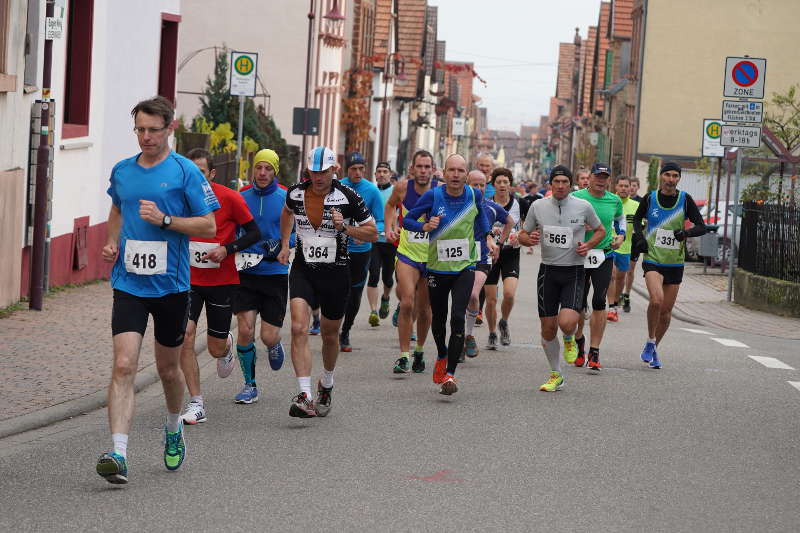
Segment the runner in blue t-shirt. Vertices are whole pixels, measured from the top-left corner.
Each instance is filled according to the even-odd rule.
[[[380,325],[380,320],[388,317],[390,309],[390,296],[394,283],[394,275],[397,246],[392,242],[387,242],[383,218],[378,228],[379,232],[378,241],[373,244],[370,260],[369,273],[367,285],[367,296],[371,311],[368,320],[371,326],[376,327]],[[378,162],[375,171],[375,183],[379,190],[382,200],[382,211],[385,211],[385,205],[393,192],[394,186],[391,181],[391,167],[388,162]],[[383,281],[383,289],[380,298],[380,308],[378,308],[378,282]]]
[[[108,411],[114,451],[103,454],[98,461],[95,471],[112,484],[127,483],[128,472],[126,454],[128,437],[134,410],[134,380],[137,371],[139,354],[149,315],[153,315],[156,365],[163,385],[168,413],[165,430],[164,464],[168,470],[176,470],[182,465],[186,452],[180,417],[184,386],[179,361],[189,309],[190,272],[189,257],[189,235],[213,239],[217,231],[213,211],[221,207],[208,182],[192,162],[170,150],[168,140],[173,128],[174,106],[166,98],[159,96],[138,103],[132,110],[140,154],[120,162],[112,170],[108,192],[112,200],[107,226],[109,235],[101,253],[105,261],[115,263],[112,271],[113,305],[112,312],[113,360],[112,377],[108,395]]]

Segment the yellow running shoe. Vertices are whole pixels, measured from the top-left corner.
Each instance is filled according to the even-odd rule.
[[[560,373],[555,371],[551,371],[551,375],[547,382],[540,386],[540,391],[553,392],[560,390],[563,386],[564,382],[564,378]]]
[[[574,363],[578,355],[578,349],[576,341],[574,336],[564,336],[564,351],[563,353],[566,363],[570,365]]]

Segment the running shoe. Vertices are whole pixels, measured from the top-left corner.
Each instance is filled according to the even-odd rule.
[[[268,358],[270,366],[274,372],[280,370],[284,362],[285,357],[285,353],[284,348],[280,341],[275,345],[268,348]]]
[[[467,335],[465,338],[464,347],[466,356],[472,358],[479,356],[479,350],[475,338],[471,335]]]
[[[318,383],[317,392],[317,399],[315,403],[315,410],[318,417],[326,417],[332,406],[332,396],[333,386],[329,388],[323,387],[320,380]]]
[[[222,378],[227,378],[232,373],[234,366],[234,341],[232,333],[228,332],[228,350],[226,355],[216,360],[218,377]]]
[[[410,372],[409,365],[409,359],[406,357],[401,357],[396,360],[395,365],[393,369],[393,373],[398,374],[406,374]]]
[[[317,412],[314,404],[303,391],[293,398],[289,413],[291,417],[308,418],[317,417]]]
[[[352,352],[352,348],[350,344],[349,336],[349,332],[341,332],[340,337],[340,352]]]
[[[628,295],[623,294],[622,296],[623,306],[623,310],[625,313],[629,313],[631,311],[630,296]]]
[[[484,323],[483,322],[482,312],[479,312],[476,318],[475,324],[476,326],[480,326]]]
[[[181,416],[182,421],[186,424],[193,425],[206,422],[207,418],[203,404],[196,402],[188,402]]]
[[[319,317],[314,317],[312,323],[312,325],[309,330],[309,334],[312,335],[319,335],[320,333],[320,321]]]
[[[381,302],[378,314],[381,319],[384,319],[388,317],[389,311],[390,298],[381,296]]]
[[[183,433],[183,424],[181,421],[177,432],[172,433],[167,431],[165,426],[165,434],[164,463],[167,469],[173,471],[178,469],[182,464],[186,455],[186,448]]]
[[[659,358],[656,351],[654,349],[652,353],[652,358],[650,362],[649,363],[649,367],[653,369],[661,369],[662,366]]]
[[[458,363],[464,363],[465,361],[465,349],[462,349],[458,359]]]
[[[498,342],[497,334],[494,332],[490,332],[489,335],[486,348],[490,350],[496,350],[497,348],[497,340]]]
[[[564,336],[564,348],[563,355],[565,360],[567,364],[573,364],[573,362],[577,366],[582,366],[582,364],[578,365],[576,361],[578,357],[578,347],[576,342],[574,336],[569,336],[571,337]]]
[[[587,366],[591,372],[595,373],[599,373],[602,367],[599,362],[599,356],[596,354],[590,352],[589,355]]]
[[[607,320],[610,322],[618,322],[619,320],[618,311],[615,309],[611,309],[613,310],[609,310],[607,316]]]
[[[500,341],[503,346],[507,346],[510,345],[510,333],[507,322],[506,320],[500,319],[498,325],[500,332]]]
[[[380,321],[378,313],[373,310],[370,314],[368,318],[368,323],[369,323],[371,327],[377,327],[380,325]]]
[[[399,302],[392,316],[392,324],[394,327],[398,327],[399,309],[400,305]]]
[[[548,381],[540,386],[539,390],[547,392],[555,392],[562,389],[564,384],[564,379],[560,372],[555,371],[551,371]]]
[[[579,353],[574,361],[574,365],[577,367],[583,367],[586,361],[585,354],[583,353]]]
[[[440,394],[445,395],[451,395],[457,392],[458,388],[456,380],[453,376],[446,376],[445,380],[441,383]]]
[[[420,351],[413,352],[412,371],[415,373],[420,373],[424,372],[426,367],[424,357],[424,352]]]
[[[126,459],[121,455],[115,452],[105,453],[98,459],[96,467],[96,472],[108,482],[114,484],[127,484],[128,480],[128,471]]]
[[[245,384],[242,390],[235,397],[234,401],[238,404],[250,404],[254,403],[258,401],[258,390],[256,386],[249,384]]]
[[[447,357],[443,357],[436,360],[435,366],[432,379],[434,383],[439,384],[443,383],[446,378],[447,372]]]
[[[647,341],[640,356],[643,363],[650,363],[653,359],[653,357],[656,353],[656,346],[654,342]]]

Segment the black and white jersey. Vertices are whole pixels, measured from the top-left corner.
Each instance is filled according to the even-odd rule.
[[[288,189],[286,197],[286,206],[295,216],[297,242],[295,262],[313,268],[327,268],[335,266],[348,266],[349,256],[347,248],[348,236],[342,231],[337,231],[332,221],[332,210],[337,210],[343,215],[344,225],[359,226],[373,220],[372,215],[359,194],[352,189],[341,184],[338,179],[333,179],[331,190],[323,201],[322,223],[318,229],[313,227],[306,212],[304,199],[306,190],[312,185],[310,181],[294,185]]]
[[[520,228],[526,217],[530,206],[528,202],[523,199],[522,200],[512,195],[509,202],[503,206],[509,216],[513,220],[514,224],[511,234],[515,234],[519,232]],[[512,248],[512,245],[507,242],[505,242],[504,247]],[[495,225],[499,227],[503,227],[503,224],[496,223]],[[520,244],[516,243],[513,247],[518,248]],[[497,201],[495,197],[494,201]]]

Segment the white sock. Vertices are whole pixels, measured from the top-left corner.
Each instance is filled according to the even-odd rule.
[[[548,341],[543,338],[541,342],[543,347],[552,371],[561,372],[560,344],[557,336]]]
[[[180,427],[180,413],[167,413],[167,420],[166,424],[167,428],[167,432],[174,433],[178,431]]]
[[[334,384],[334,375],[335,369],[330,371],[323,369],[321,381],[322,386],[326,388],[331,388]]]
[[[190,398],[190,402],[193,403],[197,403],[201,405],[201,406],[204,405],[203,395],[199,395],[197,396],[191,396]]]
[[[113,451],[125,458],[127,458],[127,451],[128,435],[120,433],[112,433],[113,447]]]
[[[470,336],[473,334],[473,330],[475,325],[476,319],[479,313],[478,311],[474,311],[468,308],[466,310],[466,319],[465,334]]]
[[[649,338],[648,341],[649,343],[656,344],[656,339],[654,338]]]
[[[313,399],[311,391],[311,376],[306,376],[297,378],[299,387],[301,393],[305,393],[310,401]]]

